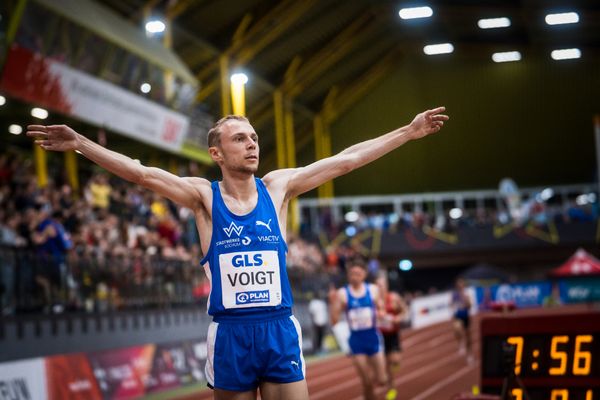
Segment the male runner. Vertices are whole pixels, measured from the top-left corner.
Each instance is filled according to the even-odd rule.
[[[361,380],[365,399],[370,400],[376,398],[375,389],[376,384],[385,385],[387,381],[383,348],[382,338],[377,328],[377,316],[383,312],[383,305],[377,286],[366,282],[367,272],[366,264],[361,259],[354,259],[349,261],[347,271],[348,285],[339,289],[332,305],[331,318],[332,326],[337,324],[342,310],[346,312],[346,317],[350,331],[349,346],[352,359]]]
[[[454,311],[453,318],[453,325],[456,338],[459,344],[459,354],[467,356],[467,361],[472,364],[473,360],[470,330],[470,315],[471,301],[466,292],[465,282],[461,277],[455,281],[455,289],[452,294],[451,305]]]
[[[406,304],[400,295],[395,292],[389,291],[389,284],[387,276],[387,271],[382,271],[378,276],[376,282],[384,307],[383,312],[378,321],[378,327],[383,337],[387,376],[387,387],[386,400],[394,400],[397,396],[397,390],[394,385],[394,374],[399,369],[402,349],[400,339],[400,331],[401,323],[408,311]]]
[[[222,171],[222,181],[211,182],[201,177],[180,177],[158,168],[144,166],[128,157],[104,148],[64,125],[30,125],[26,135],[36,138],[36,143],[46,150],[59,151],[77,150],[90,160],[120,177],[153,191],[194,212],[204,257],[201,262],[211,282],[208,311],[213,317],[208,334],[207,377],[217,399],[254,399],[258,387],[263,399],[308,399],[301,348],[301,334],[298,322],[291,314],[292,300],[285,264],[287,246],[285,242],[287,209],[290,199],[379,158],[410,140],[418,139],[439,131],[448,117],[442,114],[444,106],[417,114],[410,124],[373,139],[356,144],[335,155],[315,162],[305,167],[275,170],[260,179],[254,177],[259,161],[258,135],[247,119],[239,116],[227,116],[218,121],[208,134],[209,155]]]

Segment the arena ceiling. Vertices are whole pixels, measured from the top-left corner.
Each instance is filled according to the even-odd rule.
[[[370,86],[394,71],[394,66],[407,57],[423,57],[423,46],[428,43],[453,42],[455,52],[488,59],[494,51],[517,50],[532,52],[546,52],[555,47],[578,47],[585,51],[597,52],[600,46],[600,2],[593,0],[437,0],[425,2],[435,10],[432,18],[416,20],[401,20],[398,15],[399,9],[416,3],[384,0],[173,0],[101,0],[103,4],[135,23],[142,23],[147,9],[153,14],[170,16],[173,21],[173,48],[200,80],[200,100],[213,115],[220,115],[218,55],[230,54],[232,68],[244,70],[251,78],[247,88],[247,112],[257,129],[272,131],[273,117],[272,94],[273,88],[283,88],[294,96],[297,130],[310,129],[313,115],[321,110],[327,97],[337,93],[363,95],[368,92]],[[549,27],[543,20],[547,12],[559,12],[574,9],[581,16],[578,24]],[[507,16],[513,22],[509,28],[482,30],[476,25],[479,18]]]
[[[422,45],[433,42],[453,42],[457,51],[471,51],[488,58],[490,52],[510,48],[539,47],[543,49],[558,46],[598,47],[600,43],[600,2],[591,0],[487,0],[437,0],[427,2],[435,10],[432,18],[408,21],[397,17],[402,2],[385,0],[282,0],[178,0],[173,1],[139,0],[104,0],[100,2],[135,22],[142,22],[145,6],[155,14],[171,16],[174,21],[174,49],[197,75],[205,88],[210,87],[218,70],[216,66],[218,53],[226,53],[232,56],[232,65],[237,65],[274,87],[283,85],[286,71],[296,69],[297,101],[314,110],[319,109],[325,96],[333,86],[348,84],[386,57],[393,55],[397,61],[403,56],[422,55]],[[557,26],[550,28],[544,22],[545,13],[575,10],[579,12],[581,22],[575,26]],[[477,19],[507,15],[513,23],[508,29],[482,30],[477,27]]]
[[[406,57],[424,57],[423,46],[431,43],[452,42],[456,53],[489,60],[492,52],[512,50],[540,53],[563,47],[578,47],[584,52],[597,54],[600,47],[600,2],[596,0],[433,0],[425,2],[435,10],[432,18],[416,20],[401,20],[397,10],[416,3],[384,0],[138,0],[102,0],[101,3],[140,26],[148,14],[167,16],[173,20],[173,48],[197,77],[201,85],[198,100],[215,116],[220,115],[219,54],[231,56],[231,68],[245,71],[251,77],[247,87],[247,113],[260,133],[273,132],[273,89],[280,88],[294,97],[297,148],[301,149],[312,143],[312,119],[324,106],[328,98],[348,99],[339,103],[342,112],[384,78]],[[580,22],[575,25],[548,26],[543,20],[546,13],[573,10],[579,12]],[[507,16],[512,22],[510,28],[483,30],[476,25],[479,18]],[[274,138],[263,135],[263,150],[272,150]]]

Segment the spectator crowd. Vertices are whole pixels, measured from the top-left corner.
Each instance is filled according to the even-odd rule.
[[[80,191],[75,191],[58,172],[41,188],[32,161],[16,153],[6,151],[0,155],[0,304],[3,314],[23,312],[103,311],[130,308],[155,307],[173,307],[206,301],[210,287],[199,261],[202,256],[193,212],[120,179],[101,172],[91,173]],[[322,297],[333,286],[339,287],[344,281],[346,261],[361,255],[361,248],[352,244],[318,243],[288,232],[288,272],[296,298],[307,301],[315,297]],[[409,227],[429,226],[440,231],[452,232],[466,225],[475,225],[516,223],[516,216],[508,211],[482,208],[459,215],[429,213],[416,210],[398,214],[381,212],[355,213],[351,221],[334,222],[327,208],[320,216],[318,229],[329,234],[330,238],[343,231],[354,234],[366,229],[394,230]],[[586,203],[574,198],[567,206],[538,201],[530,201],[524,205],[519,223],[531,221],[542,224],[550,220],[575,220],[598,219],[598,201],[590,197]],[[369,273],[374,277],[381,267],[377,258],[368,261]],[[301,232],[306,233],[315,227],[304,228]]]

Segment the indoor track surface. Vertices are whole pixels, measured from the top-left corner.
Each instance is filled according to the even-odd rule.
[[[466,357],[458,354],[458,345],[453,333],[451,322],[437,324],[417,331],[405,330],[402,335],[403,356],[400,370],[395,374],[395,384],[398,391],[398,400],[448,400],[455,394],[462,392],[471,392],[473,386],[479,383],[479,341],[477,325],[474,320],[470,328],[473,334],[475,353],[474,362],[468,363]],[[307,381],[311,400],[326,400],[330,399],[347,400],[358,400],[362,398],[361,383],[350,359],[342,354],[309,361],[307,365]],[[195,394],[177,398],[178,400],[205,399],[212,399],[212,391],[208,389]],[[380,399],[386,398],[383,389],[378,392]]]

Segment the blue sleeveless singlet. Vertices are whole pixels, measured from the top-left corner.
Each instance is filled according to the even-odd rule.
[[[261,321],[280,317],[284,315],[290,315],[293,301],[286,269],[286,260],[287,246],[281,234],[275,209],[270,196],[262,180],[255,178],[258,195],[257,205],[250,213],[241,216],[233,213],[225,206],[217,180],[212,183],[213,198],[212,207],[212,237],[209,250],[201,262],[211,283],[211,291],[209,296],[208,313],[217,321],[233,318],[237,321],[250,320]]]

